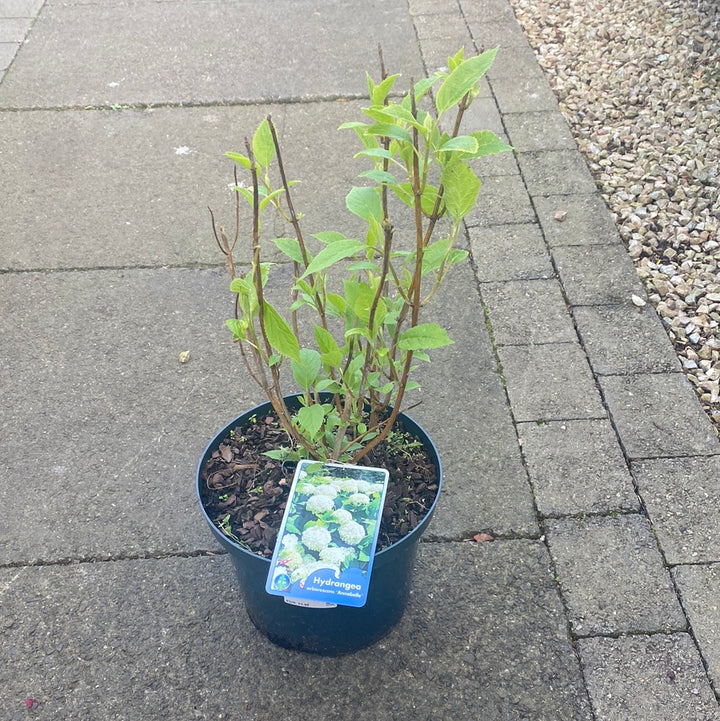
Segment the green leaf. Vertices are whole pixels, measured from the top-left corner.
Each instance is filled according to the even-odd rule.
[[[353,187],[346,197],[346,205],[349,211],[358,217],[367,221],[370,217],[374,217],[378,222],[381,222],[383,213],[380,197],[376,189],[371,187]]]
[[[246,169],[251,169],[251,160],[244,155],[238,153],[232,152],[226,152],[225,156],[236,162]]]
[[[334,293],[328,293],[327,296],[328,304],[327,309],[330,314],[336,317],[343,318],[346,312],[346,300],[341,296]]]
[[[439,151],[458,151],[466,153],[476,153],[478,149],[478,142],[476,138],[471,136],[456,136],[458,137],[451,138],[442,143],[438,148]]]
[[[415,94],[416,101],[423,97],[432,87],[436,83],[444,76],[438,73],[428,78],[424,78],[416,82],[413,89]],[[406,103],[410,104],[409,92],[408,95],[403,102],[403,107]]]
[[[460,249],[453,249],[448,256],[446,260],[446,266],[448,267],[459,263],[464,261],[469,255],[468,251]]]
[[[226,325],[228,329],[232,332],[234,338],[240,340],[245,340],[246,336],[247,327],[247,323],[235,318],[226,320]]]
[[[392,118],[405,122],[411,126],[422,130],[423,128],[422,123],[415,119],[410,110],[400,105],[392,104],[383,108],[386,115]]]
[[[272,161],[275,154],[275,148],[267,119],[264,119],[260,124],[255,132],[252,141],[252,147],[256,162],[263,167],[268,167]]]
[[[342,386],[335,381],[329,378],[321,380],[316,384],[315,389],[319,392],[326,391],[332,393],[342,393]]]
[[[298,241],[293,238],[276,238],[271,241],[278,247],[281,252],[295,262],[302,264],[304,263],[300,246]]]
[[[254,204],[254,198],[253,193],[250,189],[240,186],[234,185],[230,187],[243,196],[250,206],[252,208]]]
[[[449,337],[445,329],[433,323],[425,323],[409,328],[400,335],[398,343],[398,347],[403,350],[408,350],[417,351],[443,347],[454,343]]]
[[[452,71],[465,60],[464,53],[464,47],[461,47],[457,53],[453,56],[448,57],[448,67],[450,71]]]
[[[388,76],[376,86],[368,74],[367,76],[368,88],[371,101],[374,105],[382,105],[387,97],[387,96],[397,80],[401,76],[398,74]]]
[[[364,150],[359,152],[353,157],[356,158],[360,156],[365,156],[373,158],[383,158],[392,159],[393,155],[390,151],[383,148],[368,148]]]
[[[386,137],[401,141],[401,142],[412,143],[412,138],[409,132],[400,126],[390,123],[378,123],[366,129],[367,134],[383,137]]]
[[[483,76],[492,64],[498,49],[497,47],[486,51],[479,55],[468,59],[457,66],[446,78],[436,93],[436,106],[438,113],[442,114],[452,107],[458,104],[465,95],[472,90],[475,85]]]
[[[304,390],[311,388],[316,381],[322,365],[320,354],[315,350],[307,348],[302,348],[299,352],[299,360],[292,360],[291,363],[294,381]]]
[[[347,239],[346,236],[339,232],[335,231],[324,231],[311,235],[316,239],[325,244],[329,244],[338,240],[343,240]]]
[[[279,314],[269,302],[263,300],[263,315],[265,330],[269,343],[276,351],[282,355],[298,361],[300,360],[300,350],[298,341],[288,323]]]
[[[295,417],[298,424],[307,436],[314,438],[322,426],[325,416],[322,405],[314,404],[313,405],[300,408]]]
[[[355,130],[364,128],[368,127],[367,123],[356,121],[351,121],[349,122],[345,122],[341,124],[338,128],[338,130],[349,129]]]
[[[231,281],[230,287],[230,291],[238,294],[239,302],[243,312],[250,315],[254,315],[258,307],[256,290],[254,285],[248,277],[243,278],[237,277]]]
[[[343,355],[335,339],[329,331],[322,327],[314,325],[315,338],[322,355],[321,357],[323,362],[332,367],[339,367],[343,359]]]
[[[386,171],[378,170],[369,170],[360,174],[359,177],[366,177],[378,183],[395,184],[398,182],[394,175]]]
[[[494,133],[488,130],[476,132],[471,134],[476,140],[478,144],[478,148],[472,157],[484,157],[515,149],[503,141]]]
[[[375,273],[380,274],[383,270],[376,264],[371,261],[367,261],[363,260],[352,263],[348,266],[348,271],[354,272],[355,271],[369,270]]]
[[[263,452],[262,455],[264,455],[275,460],[284,461],[296,461],[301,459],[298,453],[288,448],[281,448]]]
[[[365,244],[358,240],[350,239],[337,240],[323,248],[311,261],[302,277],[303,278],[329,267],[339,261],[353,256],[365,248]]]
[[[441,178],[445,190],[444,199],[447,210],[456,221],[462,220],[472,209],[476,203],[481,183],[473,171],[463,162],[456,155],[451,162],[447,164],[443,170]]]
[[[250,280],[246,277],[236,277],[231,280],[230,287],[230,291],[234,293],[243,294],[247,294],[252,287]]]
[[[450,250],[452,243],[452,238],[446,238],[433,243],[426,248],[423,254],[422,261],[422,274],[424,275],[429,272],[439,269]]]

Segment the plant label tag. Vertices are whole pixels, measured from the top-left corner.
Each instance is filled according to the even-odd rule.
[[[276,543],[266,584],[268,594],[284,596],[287,602],[308,607],[333,607],[337,605],[360,607],[366,602],[389,475],[386,469],[302,460],[298,464]]]
[[[291,598],[285,597],[284,600],[287,604],[305,608],[325,609],[326,608],[335,608],[338,604],[315,601],[311,601],[303,599]]]

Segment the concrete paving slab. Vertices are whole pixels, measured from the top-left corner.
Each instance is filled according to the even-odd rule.
[[[409,0],[408,4],[410,10],[411,16],[422,14],[449,15],[455,15],[458,11],[458,6],[454,3],[449,3],[445,0]]]
[[[559,195],[566,195],[571,193],[592,192],[595,188],[595,183],[588,169],[584,159],[576,150],[542,150],[522,153],[518,159],[530,196]]]
[[[708,673],[716,688],[720,685],[720,563],[706,565],[688,565],[675,567],[671,572],[681,595],[683,606],[687,614],[702,655],[708,669]]]
[[[680,634],[580,639],[578,643],[586,681],[597,721],[626,721],[630,719],[661,721],[717,721],[720,717],[718,704],[705,674],[701,659],[690,635]]]
[[[207,548],[210,542],[197,511],[192,481],[198,458],[214,432],[260,398],[252,384],[235,376],[241,365],[221,321],[232,312],[224,272],[161,269],[79,273],[7,274],[0,276],[0,331],[2,335],[1,394],[0,504],[5,518],[0,536],[0,563],[58,562],[75,558],[107,558],[192,551]],[[190,351],[190,362],[182,364],[177,360],[180,351]]]
[[[555,279],[535,279],[483,284],[481,290],[483,299],[487,306],[494,339],[498,345],[526,345],[538,343],[558,343],[575,341],[577,336],[560,288],[559,282]]]
[[[478,280],[482,282],[517,280],[544,279],[550,278],[555,274],[539,227],[535,224],[507,224],[494,226],[473,227],[469,228],[469,237]]]
[[[645,460],[632,463],[632,471],[662,549],[669,564],[715,562],[720,559],[720,538],[717,531],[720,526],[720,455],[708,457]]]
[[[348,719],[402,721],[409,719],[482,718],[491,721],[591,721],[577,658],[568,642],[562,607],[547,567],[549,559],[542,543],[517,541],[488,544],[421,544],[412,598],[403,620],[386,639],[368,649],[343,658],[321,658],[277,648],[258,633],[246,618],[228,557],[169,558],[0,570],[5,617],[2,635],[9,653],[0,671],[0,702],[8,720],[27,718],[23,700],[30,696],[39,700],[38,717],[50,719],[87,718],[113,720],[240,718],[257,721],[287,716],[289,709],[303,709],[303,714],[336,721]]]
[[[466,19],[473,37],[479,48],[488,49],[500,46],[499,54],[510,54],[513,50],[530,48],[529,44],[520,26],[515,17],[506,16],[502,19],[489,21],[474,16]]]
[[[533,198],[538,217],[549,246],[553,248],[560,246],[581,246],[607,244],[620,244],[621,240],[619,234],[605,203],[598,193],[540,197]],[[556,214],[561,214],[562,222],[556,219]],[[512,118],[508,117],[507,122],[512,124]]]
[[[459,4],[463,14],[471,27],[480,22],[506,22],[515,21],[515,17],[512,7],[504,0],[484,0],[480,4],[474,0],[459,0]]]
[[[0,15],[0,43],[22,43],[29,28],[31,23],[31,19],[14,17],[4,18]]]
[[[572,306],[593,305],[622,305],[630,302],[633,294],[645,299],[645,292],[632,263],[624,248],[619,245],[599,245],[595,246],[575,246],[557,247],[553,249],[553,256],[569,302]]]
[[[290,98],[310,98],[367,93],[365,73],[378,67],[377,45],[382,43],[387,69],[420,78],[424,75],[415,34],[404,0],[369,0],[357,8],[327,0],[309,3],[285,0],[272,4],[241,1],[141,2],[129,4],[123,0],[96,4],[48,3],[33,27],[33,41],[25,46],[0,88],[0,107],[77,107],[100,105],[269,101]]]
[[[362,223],[346,212],[344,198],[368,164],[351,158],[360,146],[353,132],[336,130],[344,120],[360,118],[362,102],[330,103],[276,106],[191,108],[160,108],[146,111],[130,110],[0,113],[0,153],[14,171],[0,176],[0,214],[4,219],[4,241],[0,254],[0,268],[74,268],[143,265],[169,265],[218,262],[218,251],[212,236],[208,206],[214,209],[218,222],[233,227],[233,193],[229,190],[234,164],[223,156],[227,150],[242,150],[243,141],[269,113],[273,116],[286,147],[284,154],[287,177],[302,180],[295,193],[296,208],[306,214],[305,234],[342,227],[349,235],[361,229]],[[236,253],[240,263],[251,258],[251,242],[240,242]],[[283,222],[266,220],[267,231],[286,236],[288,228]],[[247,238],[251,222],[243,202],[241,223]],[[327,153],[320,152],[330,135],[334,141]]]
[[[0,73],[3,73],[9,66],[13,60],[20,45],[19,43],[7,42],[2,42],[0,45]]]
[[[0,501],[8,519],[0,537],[0,563],[55,562],[72,558],[106,558],[194,551],[206,548],[209,540],[196,507],[192,482],[198,457],[214,433],[241,412],[263,400],[261,392],[247,376],[223,326],[233,307],[223,270],[142,269],[42,274],[7,274],[0,276],[2,355],[2,432]],[[437,533],[459,539],[486,528],[502,534],[538,535],[531,495],[484,325],[479,300],[448,315],[446,303],[457,309],[458,288],[468,288],[472,271],[465,267],[436,299],[434,311],[449,317],[448,330],[457,341],[423,378],[425,393],[413,400],[428,400],[411,413],[433,436],[447,462],[446,489]],[[189,349],[191,362],[180,365],[177,354]],[[30,481],[33,493],[16,492]],[[271,281],[268,292],[285,292]]]
[[[718,453],[720,444],[690,385],[684,375],[679,373],[642,374],[627,376],[600,376],[598,381],[627,455],[633,459],[675,456],[708,455]]]
[[[44,0],[0,0],[0,18],[34,18],[37,13],[43,5]]]
[[[671,372],[680,370],[679,360],[655,311],[650,305],[639,308],[630,303],[619,306],[585,306],[573,308],[573,314],[578,331],[595,373],[602,375],[665,372]]]
[[[545,78],[543,71],[539,66],[534,51],[528,46],[517,45],[511,51],[499,51],[487,74],[491,83],[496,79],[511,77],[512,78],[529,78],[544,82]]]
[[[549,150],[577,150],[575,141],[564,118],[558,112],[539,112],[517,113],[507,115],[504,120],[511,143],[519,152]]]
[[[555,516],[639,510],[639,501],[634,490],[633,482],[611,424],[606,420],[579,420],[544,423],[522,423],[517,426],[538,510],[543,516]]]
[[[451,13],[447,12],[438,15],[434,13],[414,13],[413,21],[418,37],[422,44],[424,40],[441,41],[445,40],[448,47],[454,47],[453,43],[457,44],[457,49],[464,43],[472,41],[465,21],[461,14],[456,11]],[[455,52],[449,49],[447,55]]]
[[[504,78],[495,78],[491,83],[493,93],[503,114],[520,113],[535,111],[558,111],[557,99],[547,82],[536,78],[517,78],[509,76]]]
[[[519,175],[499,175],[483,178],[482,182],[480,199],[477,207],[469,213],[466,219],[466,224],[470,227],[476,225],[489,226],[510,223],[525,224],[534,223],[536,219],[534,211],[522,179]]]
[[[606,417],[586,359],[579,345],[570,343],[529,346],[507,346],[497,349],[514,416],[516,421],[543,421]]]
[[[681,631],[686,629],[687,623],[673,586],[669,571],[665,568],[649,523],[641,515],[619,515],[621,516],[554,519],[546,520],[547,536],[563,596],[567,605],[573,632],[576,636],[607,635],[631,632],[635,633]]]

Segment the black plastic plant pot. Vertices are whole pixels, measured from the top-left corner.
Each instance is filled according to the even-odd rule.
[[[328,656],[336,656],[354,652],[374,643],[386,635],[400,620],[404,612],[410,591],[412,570],[418,543],[432,516],[441,490],[442,476],[441,462],[435,446],[422,428],[407,415],[401,414],[396,421],[402,428],[418,438],[430,456],[437,470],[438,490],[432,506],[422,521],[406,536],[375,555],[366,604],[359,608],[339,605],[333,608],[306,608],[286,603],[283,597],[269,594],[264,589],[271,561],[243,548],[220,531],[208,516],[201,499],[202,471],[210,456],[235,427],[245,424],[253,416],[272,413],[272,405],[267,402],[246,412],[231,422],[216,435],[207,447],[199,463],[196,476],[196,489],[201,509],[215,537],[232,558],[248,614],[253,624],[273,642],[285,648]],[[285,398],[289,408],[294,407],[293,398]]]

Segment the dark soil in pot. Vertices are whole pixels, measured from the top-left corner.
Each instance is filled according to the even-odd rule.
[[[213,453],[202,472],[201,499],[206,512],[215,525],[227,536],[246,549],[266,558],[271,558],[292,481],[294,464],[281,462],[264,456],[263,452],[289,446],[289,440],[274,414],[266,414],[234,429]],[[428,453],[419,441],[397,425],[387,441],[380,444],[361,460],[361,464],[388,469],[390,476],[377,547],[378,552],[406,536],[421,522],[432,506],[438,491],[437,469]]]

